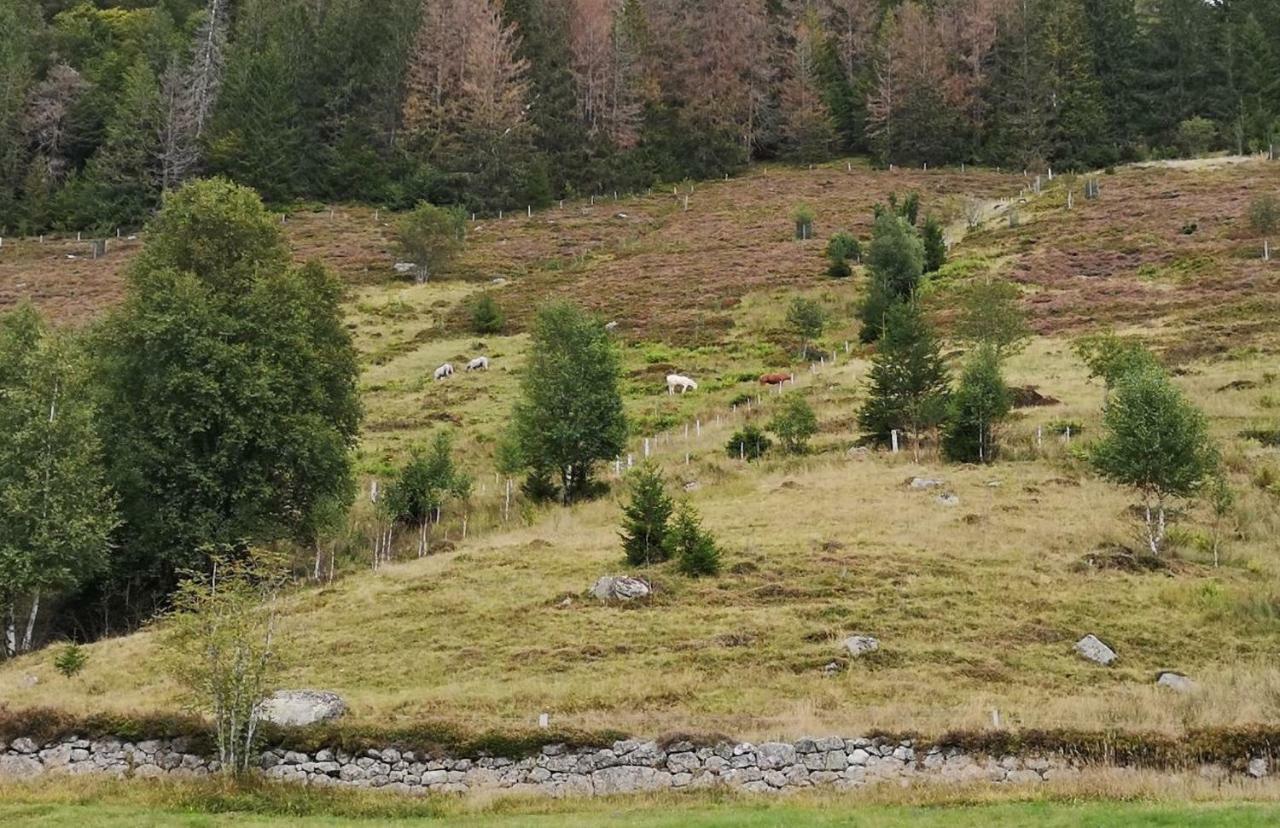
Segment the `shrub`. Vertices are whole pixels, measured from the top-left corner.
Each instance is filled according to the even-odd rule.
[[[78,644],[72,642],[65,645],[59,652],[54,661],[54,667],[60,674],[69,679],[73,678],[81,672],[87,663],[89,656],[86,650]]]
[[[1108,479],[1137,489],[1143,498],[1147,546],[1153,555],[1159,556],[1166,533],[1166,504],[1170,498],[1191,496],[1218,468],[1218,455],[1210,440],[1204,415],[1187,401],[1161,370],[1149,367],[1129,372],[1121,377],[1104,415],[1105,437],[1091,450],[1090,459],[1095,468]]]
[[[1103,379],[1108,395],[1124,375],[1133,371],[1159,367],[1159,361],[1141,342],[1133,338],[1121,337],[1113,333],[1105,333],[1079,339],[1074,346],[1075,353],[1084,361],[1090,372],[1090,377]]]
[[[995,349],[989,345],[981,345],[973,354],[965,368],[958,387],[951,397],[943,442],[943,450],[948,459],[959,462],[990,463],[996,457],[995,428],[1009,413],[1011,406],[1011,395],[1001,375],[999,357]]]
[[[1280,199],[1270,193],[1257,196],[1252,200],[1249,210],[1249,219],[1251,228],[1265,243],[1280,225]],[[1264,257],[1268,256],[1267,246],[1264,242]]]
[[[428,449],[418,447],[413,449],[409,460],[388,488],[380,503],[390,520],[413,525],[418,533],[418,557],[424,557],[429,551],[432,526],[439,521],[441,511],[450,498],[464,500],[471,496],[472,480],[457,468],[453,456],[453,437],[448,431],[438,431]]]
[[[692,577],[712,576],[718,574],[720,567],[720,555],[718,547],[713,537],[701,527],[700,519],[695,509],[687,502],[681,503],[670,532],[670,553],[677,561],[681,572]]]
[[[1177,129],[1177,140],[1180,148],[1184,155],[1192,157],[1202,155],[1208,151],[1213,144],[1217,133],[1217,128],[1213,121],[1200,116],[1181,121]]]
[[[502,333],[505,322],[505,317],[494,296],[490,292],[485,292],[476,299],[471,308],[471,328],[474,333],[482,335]]]
[[[753,461],[764,455],[772,447],[772,440],[755,425],[748,424],[732,436],[726,447],[726,452],[729,457]]]
[[[817,431],[817,419],[812,408],[805,399],[797,394],[791,393],[784,398],[779,409],[770,422],[769,429],[777,435],[785,452],[792,454],[802,454],[808,450],[808,442]]]
[[[829,241],[826,250],[826,255],[829,260],[828,275],[834,278],[847,278],[851,273],[849,261],[861,261],[862,252],[860,243],[857,238],[846,232],[836,233]]]
[[[620,534],[628,563],[634,566],[644,566],[665,561],[670,556],[668,541],[670,530],[669,523],[673,509],[673,504],[665,489],[665,482],[660,470],[647,462],[631,473],[628,480],[631,498],[629,503],[623,506],[623,522]]]
[[[396,226],[395,236],[401,253],[416,265],[415,281],[420,284],[426,282],[431,275],[439,273],[461,252],[465,242],[465,211],[460,207],[445,208],[423,202],[400,219]]]

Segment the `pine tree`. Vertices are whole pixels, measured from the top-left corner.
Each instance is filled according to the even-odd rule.
[[[1047,99],[1049,161],[1067,167],[1093,167],[1108,156],[1104,151],[1107,126],[1101,86],[1095,73],[1080,0],[1056,0],[1042,5],[1043,18],[1039,23],[1040,52]]]
[[[139,59],[126,71],[121,102],[108,123],[105,141],[87,169],[88,196],[93,202],[84,215],[85,223],[104,228],[140,226],[158,203],[161,191],[160,140],[163,111],[157,79],[144,59]]]
[[[946,263],[947,249],[944,230],[940,222],[932,216],[925,219],[921,234],[924,258],[923,263],[923,273],[936,273]]]
[[[713,536],[702,528],[701,521],[694,507],[686,501],[680,504],[668,537],[669,554],[677,560],[680,571],[684,574],[693,577],[712,576],[718,574],[720,567],[720,552]]]
[[[1100,159],[1111,164],[1130,153],[1139,136],[1139,125],[1134,115],[1140,108],[1140,72],[1141,44],[1134,0],[1083,0],[1083,17],[1087,28],[1089,46],[1099,84],[1100,95],[1107,113],[1107,137],[1109,157]],[[1094,150],[1102,156],[1102,147]]]
[[[1275,133],[1277,121],[1280,117],[1280,47],[1269,40],[1256,15],[1248,14],[1239,22],[1229,27],[1232,90],[1236,105],[1234,115],[1238,152],[1243,153],[1252,148],[1265,149],[1280,138]]]
[[[991,463],[996,458],[997,448],[995,437],[996,426],[1009,414],[1012,401],[1010,393],[1001,375],[999,355],[993,346],[983,343],[972,353],[964,369],[957,388],[950,398],[942,445],[945,456],[952,461],[971,463]]]
[[[623,527],[620,535],[628,563],[633,566],[647,566],[667,560],[671,552],[669,544],[670,524],[674,503],[666,492],[665,481],[659,468],[646,463],[628,475],[630,500],[623,508]]]
[[[890,307],[885,316],[885,328],[869,374],[868,396],[858,415],[859,423],[864,433],[881,444],[889,443],[892,431],[897,430],[914,438],[914,449],[918,460],[920,443],[927,433],[943,421],[948,397],[948,373],[932,330],[916,302],[897,302]]]

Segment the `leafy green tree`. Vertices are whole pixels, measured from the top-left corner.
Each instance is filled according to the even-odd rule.
[[[947,249],[944,230],[941,224],[936,218],[929,216],[925,221],[921,233],[923,249],[923,273],[935,273],[946,263]]]
[[[59,598],[102,571],[109,563],[110,535],[117,522],[114,499],[105,481],[101,445],[95,432],[93,394],[83,355],[65,336],[48,331],[33,306],[26,304],[0,316],[0,433],[5,436],[0,442],[0,623],[5,631],[0,658],[33,649],[34,630],[43,602],[46,610]]]
[[[1112,398],[1104,413],[1104,437],[1091,451],[1090,460],[1099,473],[1112,481],[1137,489],[1143,499],[1145,539],[1151,555],[1159,557],[1166,537],[1167,525],[1166,507],[1170,499],[1189,497],[1211,478],[1218,468],[1218,454],[1209,437],[1206,419],[1171,382],[1162,370],[1148,367],[1129,371],[1119,378]]]
[[[903,303],[913,296],[920,282],[924,265],[924,248],[914,228],[906,220],[886,210],[877,217],[866,259],[870,278],[868,293],[859,310],[859,317],[862,323],[860,338],[865,342],[874,342],[881,337],[886,315],[894,305]]]
[[[448,208],[422,203],[400,219],[396,228],[396,240],[402,254],[416,265],[416,283],[425,283],[432,274],[437,274],[447,267],[462,250],[465,243],[465,213],[459,208]]]
[[[807,358],[812,342],[820,337],[825,329],[827,318],[826,312],[819,301],[796,295],[792,300],[788,308],[786,319],[789,328],[801,343],[800,354]]]
[[[443,508],[449,499],[465,500],[471,494],[472,480],[457,467],[453,455],[453,437],[447,432],[441,431],[436,433],[429,448],[418,447],[412,450],[410,458],[395,480],[388,488],[382,502],[387,513],[393,520],[414,525],[418,531],[418,557],[424,557],[430,550],[430,528],[439,521]]]
[[[1108,399],[1111,391],[1128,372],[1159,367],[1159,361],[1139,340],[1129,337],[1121,337],[1112,332],[1083,337],[1074,344],[1074,351],[1088,366],[1090,378],[1102,379],[1105,387],[1104,400]]]
[[[845,278],[851,275],[849,261],[860,261],[862,253],[860,241],[851,234],[846,232],[839,232],[831,237],[826,248],[826,255],[829,261],[828,275],[834,278]]]
[[[718,574],[720,567],[720,551],[713,536],[702,528],[700,519],[694,507],[686,501],[681,503],[676,513],[668,538],[669,554],[677,560],[679,569],[683,574],[693,577],[712,576]]]
[[[288,581],[288,570],[279,556],[255,549],[236,555],[215,554],[201,570],[187,572],[173,595],[171,611],[160,633],[168,672],[181,689],[187,707],[212,719],[218,758],[225,773],[240,776],[248,772],[260,754],[262,704],[274,690],[292,642],[281,631],[278,595]]]
[[[505,326],[505,317],[495,297],[489,291],[480,295],[472,305],[471,310],[471,328],[474,333],[482,335],[500,334]]]
[[[792,454],[802,454],[807,452],[809,440],[818,432],[818,422],[813,409],[803,397],[793,393],[784,398],[769,425],[769,430],[777,435],[785,452]]]
[[[954,331],[957,338],[974,345],[987,344],[993,347],[1000,359],[1023,349],[1031,334],[1019,302],[1020,293],[1016,285],[1010,282],[987,279],[974,282],[965,288],[961,297],[960,308]]]
[[[521,397],[514,409],[512,421],[513,435],[519,465],[533,477],[558,478],[562,503],[567,505],[592,494],[591,475],[595,463],[613,458],[624,450],[627,427],[620,392],[620,366],[616,347],[600,323],[572,304],[558,303],[542,308],[534,322],[530,355],[521,384]]]
[[[628,481],[631,498],[629,503],[623,506],[623,528],[620,534],[628,563],[634,566],[645,566],[666,561],[669,555],[668,542],[673,503],[666,491],[665,481],[659,468],[647,463],[630,473]]]
[[[102,328],[99,343],[104,402],[101,432],[108,449],[108,474],[120,496],[125,521],[112,580],[101,588],[111,618],[142,618],[176,585],[177,571],[200,566],[209,552],[286,539],[304,541],[314,525],[311,514],[335,500],[349,502],[354,492],[350,453],[360,424],[356,355],[339,310],[342,289],[335,276],[317,265],[293,266],[280,227],[251,190],[218,179],[192,182],[170,196],[149,228],[147,244],[129,272],[126,300]]]
[[[870,369],[868,395],[858,415],[861,429],[878,443],[889,444],[893,430],[913,436],[915,456],[919,458],[919,445],[926,432],[937,427],[945,417],[948,395],[948,373],[930,325],[915,302],[900,302],[890,307],[885,319],[885,331]]]
[[[1012,397],[1001,375],[999,354],[993,346],[982,343],[971,355],[961,376],[958,387],[951,396],[942,444],[944,454],[952,461],[971,463],[990,463],[997,457],[996,428],[1011,410]]]
[[[731,458],[752,461],[762,457],[772,446],[772,441],[763,431],[753,424],[748,424],[733,434],[726,446],[726,454]]]

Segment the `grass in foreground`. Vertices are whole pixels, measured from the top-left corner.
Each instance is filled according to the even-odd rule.
[[[714,791],[587,800],[439,798],[411,799],[373,792],[325,791],[262,783],[239,787],[223,781],[147,784],[93,780],[59,780],[0,789],[0,824],[22,826],[241,826],[438,825],[548,828],[604,825],[658,827],[765,826],[1022,826],[1258,826],[1275,824],[1280,817],[1280,787],[1271,782],[1213,784],[1198,778],[1099,771],[1068,783],[1033,788],[927,786],[875,789],[842,794],[828,792],[777,798],[749,797]]]

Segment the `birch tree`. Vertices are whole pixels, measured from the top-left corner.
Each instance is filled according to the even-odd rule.
[[[33,306],[25,305],[0,317],[0,432],[6,436],[0,442],[0,612],[4,633],[0,656],[8,657],[31,650],[37,643],[37,623],[49,600],[78,586],[106,567],[109,552],[108,538],[116,524],[114,499],[105,484],[100,445],[94,430],[91,396],[82,357],[68,339],[47,330]]]

